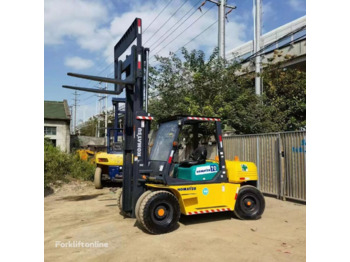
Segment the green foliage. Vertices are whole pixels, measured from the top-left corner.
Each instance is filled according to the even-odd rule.
[[[295,130],[305,127],[306,103],[306,88],[305,73],[294,69],[283,69],[280,64],[265,66],[262,74],[264,93],[261,97],[255,95],[254,75],[248,73],[242,74],[240,65],[236,63],[218,59],[218,49],[214,50],[213,54],[206,61],[205,54],[201,51],[194,50],[189,53],[184,47],[182,51],[183,59],[173,54],[168,57],[156,57],[160,64],[150,69],[150,95],[149,110],[151,114],[160,119],[173,115],[191,115],[221,117],[225,130],[231,130],[238,134],[247,133],[256,133]]]
[[[277,130],[283,130],[287,131],[292,130],[298,130],[306,127],[306,73],[298,70],[286,68],[285,69],[281,67],[280,63],[272,65],[262,74],[264,82],[264,93],[263,100],[265,107],[269,109],[269,117],[272,118]]]
[[[83,123],[79,131],[79,134],[83,136],[96,136],[97,132],[98,123],[98,119],[95,115]],[[105,112],[102,112],[99,122],[100,122],[100,137],[104,137],[105,135]],[[107,128],[111,128],[114,127],[114,110],[109,110],[107,116]],[[123,122],[123,118],[121,117],[119,121]]]
[[[80,160],[76,154],[68,154],[61,151],[53,145],[49,139],[44,139],[44,188],[49,187],[50,185],[63,183],[68,182],[70,178],[80,179],[85,180],[92,180],[95,167],[90,162]]]

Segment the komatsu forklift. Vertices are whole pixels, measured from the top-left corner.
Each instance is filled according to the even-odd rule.
[[[217,212],[233,212],[239,219],[259,219],[265,210],[265,201],[263,195],[257,188],[258,175],[256,166],[253,162],[233,161],[225,160],[222,136],[221,120],[217,117],[183,116],[173,116],[159,122],[159,128],[149,155],[148,153],[149,143],[148,138],[150,122],[155,119],[147,113],[148,62],[149,54],[149,49],[142,46],[142,22],[140,18],[136,18],[132,24],[114,48],[114,60],[115,78],[109,78],[71,73],[67,75],[101,82],[115,83],[115,91],[69,86],[62,87],[78,90],[99,93],[119,95],[124,91],[126,98],[124,131],[123,178],[123,188],[117,191],[117,200],[122,214],[135,218],[144,229],[153,234],[160,234],[169,232],[176,229],[180,215],[196,215]],[[192,154],[183,161],[179,161],[178,153],[186,137],[191,143],[193,150]],[[207,159],[209,140],[215,140],[210,143],[216,145],[216,157],[212,159]],[[126,56],[126,60],[121,60],[121,55],[134,43],[131,47],[131,54]]]

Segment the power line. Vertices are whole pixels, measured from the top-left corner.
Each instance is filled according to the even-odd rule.
[[[147,30],[154,22],[163,12],[169,5],[172,1],[173,0],[170,0],[158,14],[153,20],[147,27],[143,32],[144,34]]]
[[[191,17],[195,14],[198,8],[197,7],[198,3],[202,1],[203,0],[199,0],[195,5],[194,7],[189,9],[187,13],[178,20],[172,27],[153,43],[150,47],[151,50],[152,48],[152,46],[156,44],[162,37],[168,33],[170,34],[164,39],[155,47],[153,48],[156,48],[163,42],[171,35],[182,25]],[[180,22],[192,9],[195,9],[193,13],[188,17],[177,27],[172,31],[170,33],[170,30]]]
[[[196,36],[193,38],[191,40],[181,47],[174,52],[175,53],[177,52],[188,44],[193,41],[198,37],[201,35],[210,28],[218,22],[218,20],[215,21],[215,22],[210,25],[204,30]]]
[[[210,25],[200,33],[193,38],[185,44],[176,50],[174,53],[176,53],[188,44],[193,41],[205,32],[219,21],[217,19],[215,22]],[[154,59],[157,59],[155,57],[154,57]],[[155,61],[157,60],[155,60],[153,60]]]
[[[214,5],[210,8],[204,13],[200,16],[192,23],[187,27],[179,34],[169,42],[168,43],[168,44],[159,50],[158,50],[156,54],[155,54],[150,58],[152,58],[156,55],[160,53],[160,51],[161,51],[165,48],[170,44],[182,34],[192,26],[201,18],[214,7]]]
[[[186,0],[179,8],[177,8],[175,12],[170,16],[166,22],[162,24],[152,36],[148,38],[146,42],[145,41],[144,45],[151,39],[152,39],[155,34],[163,28],[177,12],[190,0]]]

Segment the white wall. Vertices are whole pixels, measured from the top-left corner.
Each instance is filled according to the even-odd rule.
[[[66,152],[70,152],[70,127],[69,122],[65,121],[49,120],[44,120],[44,126],[56,127],[56,135],[45,135],[45,137],[56,140],[56,146],[60,148],[62,151]]]

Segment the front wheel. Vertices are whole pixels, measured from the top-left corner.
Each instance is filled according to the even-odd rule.
[[[260,191],[255,187],[248,185],[244,186],[242,186],[239,191],[234,210],[235,215],[239,218],[241,219],[252,220],[259,219],[263,213],[265,208],[265,201],[264,197]]]
[[[96,167],[94,178],[94,184],[96,189],[102,189],[102,169],[100,167]]]
[[[160,191],[155,191],[146,195],[142,201],[139,208],[138,220],[141,225],[149,232],[153,234],[160,234],[167,233],[175,229],[177,225],[178,221],[180,217],[180,207],[177,198],[171,193],[167,191],[159,190]]]

